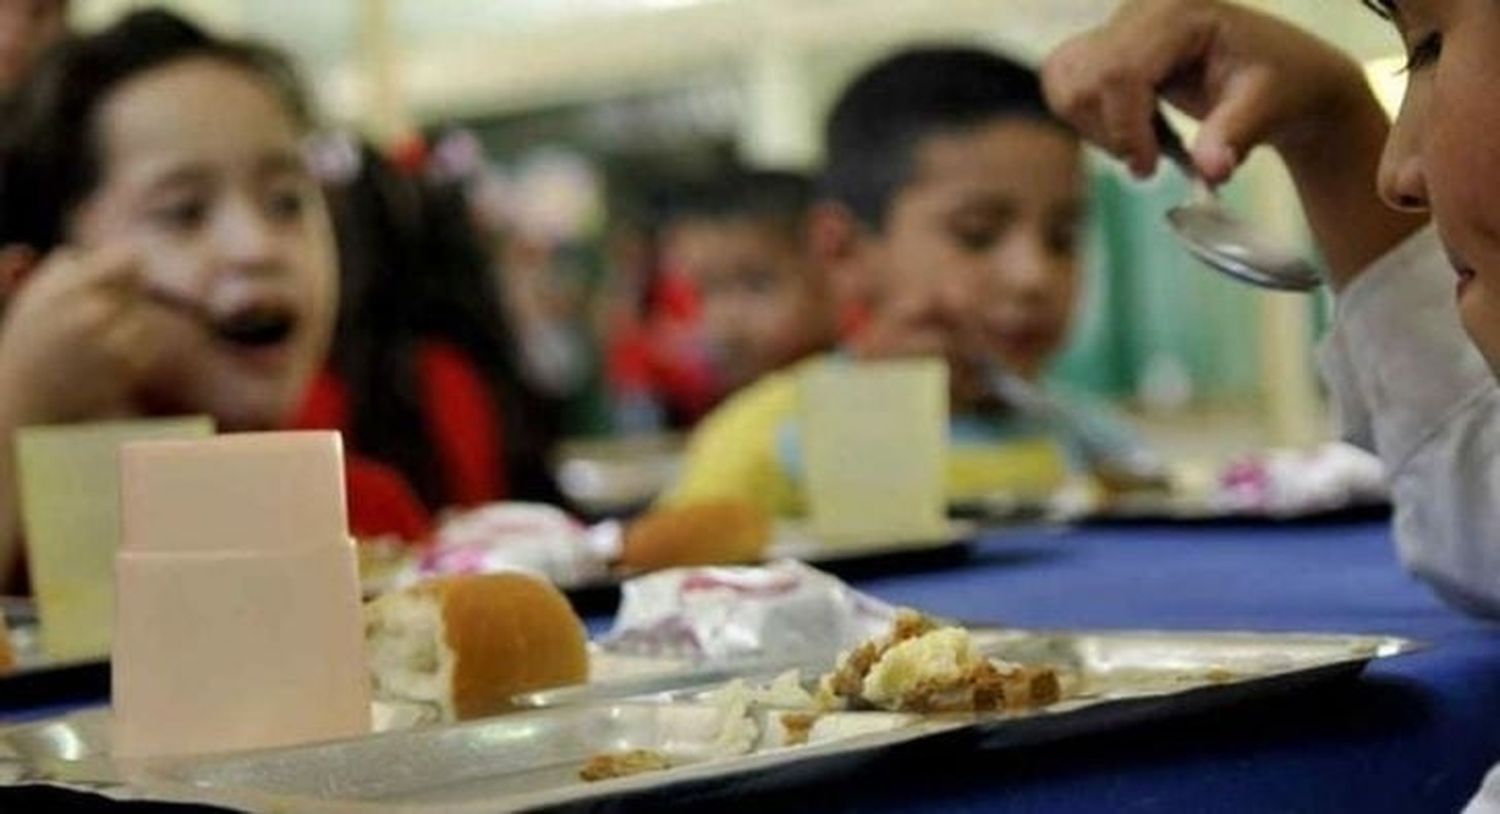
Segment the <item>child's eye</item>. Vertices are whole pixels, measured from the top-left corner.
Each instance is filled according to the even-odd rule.
[[[744,292],[753,295],[765,295],[774,291],[779,281],[775,272],[765,268],[757,268],[746,271],[739,276],[737,282]]]
[[[1437,32],[1433,32],[1419,39],[1410,49],[1403,71],[1414,72],[1430,66],[1436,63],[1442,51],[1442,35]]]
[[[294,219],[301,216],[306,207],[306,195],[302,190],[290,189],[277,191],[270,194],[267,201],[267,209],[272,216],[281,219]]]
[[[1082,225],[1076,222],[1069,222],[1064,224],[1058,224],[1049,227],[1046,234],[1046,244],[1049,251],[1056,255],[1063,256],[1071,256],[1077,252],[1080,240]]]
[[[205,202],[195,199],[188,199],[163,206],[152,211],[150,218],[161,226],[174,231],[189,231],[201,225],[207,214],[208,208]]]
[[[1000,230],[987,227],[967,226],[957,226],[951,230],[953,237],[965,250],[978,253],[987,251],[994,246],[1000,237]]]

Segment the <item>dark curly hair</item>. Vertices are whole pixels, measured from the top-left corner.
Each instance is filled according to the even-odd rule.
[[[134,12],[100,32],[64,41],[43,57],[26,83],[0,112],[0,245],[22,244],[44,253],[65,241],[69,215],[99,184],[101,172],[96,129],[99,110],[115,90],[137,75],[188,58],[208,58],[239,68],[264,80],[282,100],[289,114],[301,125],[311,127],[310,105],[290,63],[278,52],[254,43],[220,38],[167,11],[151,9]]]

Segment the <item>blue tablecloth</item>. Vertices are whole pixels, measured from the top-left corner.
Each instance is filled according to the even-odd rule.
[[[961,744],[909,749],[745,797],[753,782],[704,790],[674,801],[751,806],[761,810],[1089,812],[1445,812],[1459,809],[1500,756],[1500,628],[1450,610],[1398,566],[1385,523],[1145,527],[999,533],[982,541],[969,564],[939,571],[857,579],[856,586],[887,600],[947,615],[1036,627],[1222,629],[1390,633],[1426,640],[1431,650],[1374,664],[1361,679],[1294,696],[1266,700],[1216,713],[1085,736],[1025,750],[978,750]]]

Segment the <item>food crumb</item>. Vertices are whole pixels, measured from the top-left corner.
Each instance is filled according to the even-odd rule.
[[[579,771],[579,777],[586,782],[592,782],[669,769],[671,765],[670,761],[659,752],[643,749],[628,750],[630,751],[599,754],[591,758]]]
[[[821,713],[785,713],[780,717],[785,734],[784,745],[789,746],[806,745],[809,741],[812,729],[821,716]]]

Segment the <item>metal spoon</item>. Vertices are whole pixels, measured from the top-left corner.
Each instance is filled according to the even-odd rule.
[[[984,383],[991,395],[1007,403],[1021,413],[1049,424],[1075,442],[1089,469],[1108,486],[1123,491],[1166,488],[1170,483],[1166,467],[1145,449],[1122,449],[1115,439],[1099,431],[1094,425],[1078,416],[1074,411],[1040,387],[1008,369],[992,358],[986,356],[979,360]]]
[[[1264,288],[1289,291],[1310,291],[1322,285],[1323,280],[1318,271],[1293,248],[1272,238],[1263,231],[1250,226],[1223,206],[1212,189],[1198,174],[1191,158],[1180,137],[1159,111],[1153,117],[1154,130],[1164,155],[1174,162],[1194,183],[1194,194],[1189,201],[1170,210],[1167,219],[1179,240],[1190,253],[1209,265],[1239,280]]]

